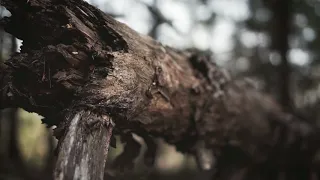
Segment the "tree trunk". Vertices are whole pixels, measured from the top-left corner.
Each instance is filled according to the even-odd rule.
[[[38,0],[20,1],[2,0],[0,4],[6,7],[12,14],[10,18],[5,18],[0,21],[5,30],[23,41],[21,52],[13,55],[3,68],[0,75],[1,107],[21,107],[28,111],[36,112],[45,117],[44,122],[50,125],[58,125],[56,132],[59,142],[59,154],[56,166],[55,179],[102,179],[103,169],[111,134],[111,120],[116,124],[114,132],[124,134],[133,132],[144,136],[161,137],[181,151],[201,156],[197,159],[204,169],[215,167],[215,178],[224,179],[258,177],[271,180],[275,177],[268,176],[266,172],[281,172],[290,173],[294,168],[305,167],[311,168],[313,156],[318,148],[317,130],[291,115],[284,112],[278,104],[270,97],[257,91],[249,82],[242,80],[232,80],[226,72],[215,64],[208,54],[197,52],[179,50],[165,46],[146,36],[141,35],[88,4],[78,0]],[[206,156],[213,159],[206,162],[202,156]]]
[[[283,107],[289,110],[293,109],[293,104],[291,97],[291,67],[288,56],[289,46],[289,39],[291,26],[292,14],[293,9],[292,8],[292,4],[291,0],[283,0],[281,1],[270,1],[268,5],[272,12],[272,19],[270,23],[270,28],[272,43],[272,49],[279,53],[281,59],[281,63],[279,67],[279,81],[280,92],[279,90],[280,97],[280,101]]]

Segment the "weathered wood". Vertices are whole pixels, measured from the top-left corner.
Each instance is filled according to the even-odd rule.
[[[89,112],[81,111],[70,115],[67,119],[71,119],[67,130],[67,133],[60,142],[59,149],[59,155],[57,160],[55,172],[54,179],[59,180],[71,179],[80,180],[94,180],[103,179],[105,162],[107,157],[110,140],[112,133],[113,124],[112,120],[108,117],[104,116],[98,116]]]
[[[1,102],[0,107],[17,106],[43,115],[45,123],[59,125],[56,134],[60,141],[61,146],[57,168],[56,178],[62,176],[67,179],[74,179],[77,175],[76,167],[84,167],[89,164],[88,168],[92,168],[95,160],[99,158],[97,171],[82,170],[80,174],[84,178],[87,171],[92,179],[92,172],[99,172],[96,177],[101,178],[102,170],[102,150],[107,147],[94,149],[95,145],[109,138],[107,128],[93,129],[83,124],[91,124],[89,119],[97,119],[98,125],[103,125],[103,117],[111,118],[116,125],[116,132],[122,134],[134,132],[143,135],[162,137],[183,152],[198,154],[202,151],[216,156],[217,179],[230,179],[241,172],[243,177],[255,177],[259,175],[262,179],[274,179],[278,177],[265,176],[263,170],[277,174],[281,172],[292,173],[292,169],[307,166],[311,169],[313,156],[318,148],[317,130],[310,125],[285,112],[281,108],[271,97],[258,91],[248,81],[231,79],[226,72],[216,65],[208,55],[197,52],[177,50],[163,45],[146,36],[141,35],[88,4],[78,0],[38,0],[20,1],[2,0],[0,4],[5,6],[13,15],[9,18],[4,18],[0,22],[6,31],[23,40],[21,52],[12,56],[1,74]],[[90,138],[83,135],[91,133],[99,135]],[[68,153],[70,149],[80,154]],[[74,138],[78,143],[69,143]],[[85,159],[92,154],[92,159]]]

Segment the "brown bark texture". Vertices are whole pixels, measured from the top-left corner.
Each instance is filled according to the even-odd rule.
[[[55,136],[59,139],[59,152],[54,179],[102,179],[104,164],[113,125],[115,123],[114,133],[122,135],[128,142],[132,141],[131,133],[136,133],[145,139],[149,147],[146,154],[147,162],[152,164],[155,148],[151,137],[159,137],[176,146],[177,150],[196,155],[200,167],[215,171],[213,179],[278,179],[285,176],[291,179],[308,179],[317,171],[315,157],[319,144],[317,129],[283,110],[271,97],[256,90],[253,84],[248,81],[232,79],[222,68],[217,66],[207,53],[196,51],[184,51],[165,46],[147,36],[139,34],[124,24],[117,21],[96,8],[81,0],[1,0],[0,4],[8,9],[12,15],[1,19],[0,23],[5,31],[24,41],[20,53],[15,53],[5,64],[0,66],[0,108],[21,107],[28,111],[36,112],[45,117],[43,121],[49,125],[57,125]],[[129,159],[135,158],[126,156],[125,152],[117,162],[128,165]]]

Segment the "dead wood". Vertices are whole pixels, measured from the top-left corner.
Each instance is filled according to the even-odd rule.
[[[103,179],[104,173],[104,167],[108,152],[108,150],[112,133],[112,120],[106,116],[102,117],[95,115],[90,112],[81,111],[74,114],[69,114],[69,116],[65,119],[70,121],[66,134],[63,138],[59,146],[59,153],[55,170],[54,175],[54,179],[58,180],[71,179],[92,180],[99,179]]]
[[[226,72],[215,64],[208,54],[195,51],[183,51],[165,46],[146,36],[141,35],[92,6],[80,0],[35,0],[23,1],[2,0],[0,4],[4,6],[12,13],[11,17],[3,18],[0,22],[5,30],[23,41],[20,53],[15,53],[2,69],[0,76],[1,92],[0,108],[11,107],[21,107],[28,111],[36,112],[45,117],[43,121],[49,125],[58,125],[56,135],[60,141],[59,155],[55,175],[55,179],[72,179],[78,177],[92,179],[101,179],[111,130],[110,128],[111,120],[115,123],[115,131],[121,134],[136,133],[146,137],[161,137],[181,151],[194,154],[202,154],[209,151],[216,157],[216,178],[225,179],[252,177],[259,177],[263,179],[274,179],[284,173],[291,177],[294,169],[305,167],[309,170],[314,167],[313,158],[318,148],[317,130],[312,126],[287,113],[269,96],[257,91],[251,83],[244,80],[232,80]],[[209,161],[209,165],[202,166],[212,168],[214,161]],[[266,172],[272,172],[274,176],[268,176]]]

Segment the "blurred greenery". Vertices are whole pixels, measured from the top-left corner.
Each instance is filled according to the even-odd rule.
[[[18,112],[18,116],[19,122],[18,127],[19,131],[18,132],[19,146],[21,150],[21,153],[26,162],[34,165],[40,168],[44,166],[46,162],[47,156],[49,152],[47,140],[49,135],[51,135],[44,124],[41,124],[41,117],[35,113],[29,113],[19,108]]]

